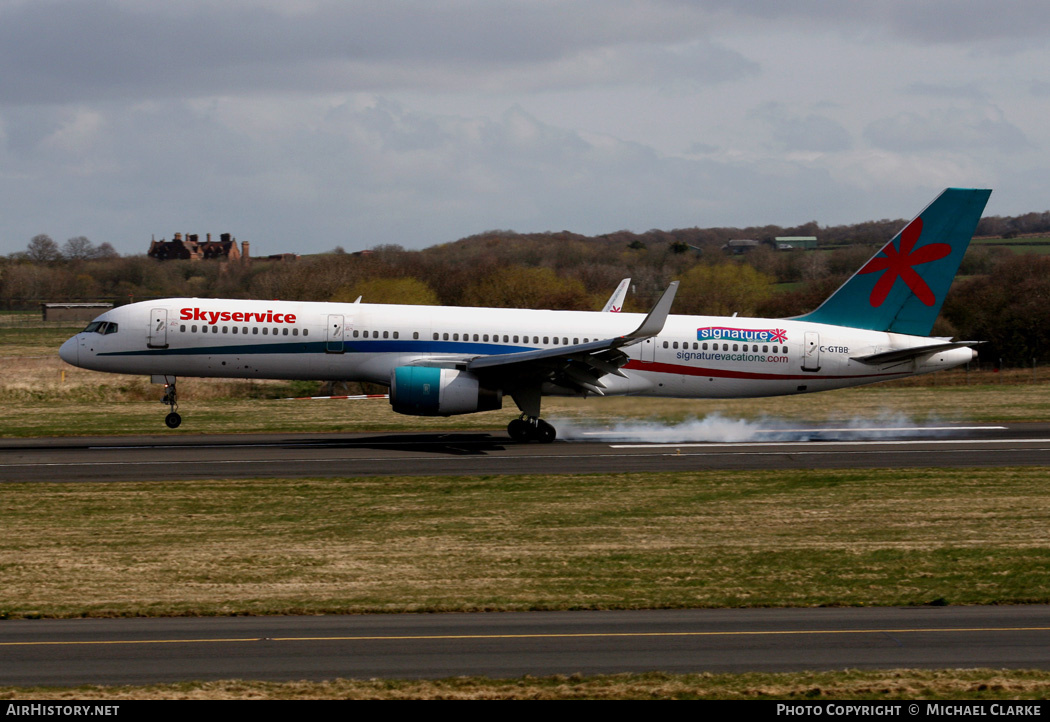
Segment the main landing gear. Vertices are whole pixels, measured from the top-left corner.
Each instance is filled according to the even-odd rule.
[[[165,423],[169,428],[174,429],[180,425],[182,420],[177,411],[178,406],[177,401],[177,395],[176,380],[173,376],[170,383],[165,384],[165,390],[164,395],[161,400],[161,403],[169,405],[170,409],[170,413],[165,418]]]
[[[508,433],[514,441],[525,442],[534,441],[540,443],[549,443],[554,441],[556,437],[556,430],[551,424],[536,417],[531,417],[523,413],[520,417],[511,421],[507,428]]]

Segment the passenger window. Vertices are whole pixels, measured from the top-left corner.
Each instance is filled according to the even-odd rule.
[[[180,325],[180,332],[182,332],[182,333],[186,332],[186,327],[183,323],[183,325]]]
[[[252,334],[254,335],[258,335],[259,331],[259,327],[253,327],[252,330]]]
[[[294,336],[298,336],[298,328],[293,328],[292,331],[292,335]]]
[[[387,331],[383,331],[383,338],[385,339],[389,338],[389,332]]]
[[[283,335],[285,336],[289,335],[289,330],[286,326],[283,330]]]

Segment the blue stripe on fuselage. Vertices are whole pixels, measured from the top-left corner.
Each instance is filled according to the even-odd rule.
[[[526,347],[477,342],[472,342],[376,339],[372,340],[356,339],[344,343],[344,353],[380,353],[493,355],[535,350],[535,347]],[[98,356],[116,357],[141,356],[232,355],[297,354],[311,353],[325,354],[330,345],[326,342],[287,342],[275,343],[174,348],[111,352],[98,352]]]

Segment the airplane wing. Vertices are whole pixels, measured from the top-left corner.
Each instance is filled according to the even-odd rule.
[[[673,281],[637,329],[625,335],[586,343],[506,354],[479,356],[468,361],[466,368],[480,377],[493,378],[498,386],[523,387],[548,382],[574,390],[604,395],[600,377],[609,374],[625,377],[620,368],[627,363],[628,357],[619,349],[641,342],[662,332],[679,284]]]
[[[870,365],[878,365],[909,360],[921,356],[964,347],[971,347],[985,342],[982,341],[959,341],[921,346],[884,352],[860,357],[851,357],[851,360]]]
[[[617,313],[622,311],[624,301],[630,285],[631,278],[626,278],[621,281],[603,308],[601,312],[610,312]]]

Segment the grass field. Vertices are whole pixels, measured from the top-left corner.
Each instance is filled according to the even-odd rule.
[[[280,683],[243,681],[197,682],[139,687],[0,688],[0,699],[65,700],[212,699],[444,699],[456,700],[515,699],[671,699],[752,700],[775,699],[815,701],[836,700],[905,700],[928,699],[974,700],[1045,699],[1050,693],[1050,672],[1031,670],[976,670],[850,670],[842,672],[810,672],[786,674],[669,674],[659,673],[623,675],[527,677],[511,680],[464,678],[431,681],[377,680],[342,680]]]
[[[39,617],[197,615],[771,606],[1042,603],[1050,601],[1050,500],[1044,468],[999,470],[745,471],[668,474],[231,480],[105,484],[7,484],[0,502],[5,534],[0,537],[0,617]]]
[[[1045,255],[1050,254],[1050,238],[1044,237],[1022,237],[1014,239],[990,238],[973,239],[971,243],[975,246],[986,247],[999,247],[1004,248],[1015,254],[1028,254]]]

